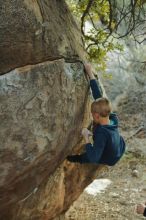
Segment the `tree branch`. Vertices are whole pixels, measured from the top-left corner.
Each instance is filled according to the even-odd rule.
[[[83,13],[83,14],[81,18],[81,31],[84,36],[84,29],[83,31],[84,25],[84,20],[87,14],[88,14],[91,7],[94,1],[95,0],[89,0],[86,8],[84,12]]]

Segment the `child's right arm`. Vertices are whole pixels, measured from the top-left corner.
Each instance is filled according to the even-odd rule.
[[[93,97],[95,100],[102,97],[102,92],[100,88],[100,86],[97,81],[96,79],[91,79],[90,81],[90,85],[92,92]]]
[[[85,66],[84,64],[85,70],[89,77],[90,81],[90,85],[92,92],[93,97],[95,100],[101,97],[102,97],[102,92],[100,86],[93,73],[92,68],[90,64],[86,63]]]

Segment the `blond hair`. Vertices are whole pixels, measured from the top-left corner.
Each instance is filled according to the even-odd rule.
[[[101,98],[99,98],[91,104],[91,112],[93,113],[97,113],[102,117],[108,117],[110,115],[111,111],[111,104],[109,100],[107,98],[103,97]]]

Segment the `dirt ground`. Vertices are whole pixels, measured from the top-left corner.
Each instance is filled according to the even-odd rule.
[[[126,96],[122,99],[118,105],[118,113],[120,121],[120,129],[126,141],[127,146],[127,150],[124,156],[118,164],[113,168],[109,168],[109,171],[100,178],[105,178],[111,180],[111,183],[103,192],[99,193],[95,196],[89,194],[85,191],[79,198],[71,207],[68,211],[65,216],[65,220],[133,220],[146,219],[141,215],[137,215],[134,210],[137,203],[146,202],[146,90],[140,90],[136,92],[132,91]]]

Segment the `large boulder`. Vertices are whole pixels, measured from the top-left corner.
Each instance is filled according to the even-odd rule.
[[[63,0],[35,1],[23,0],[7,0],[3,2],[0,0],[0,78],[0,165],[0,220],[26,220],[51,219],[65,211],[80,194],[96,175],[100,169],[96,166],[70,164],[65,161],[66,156],[73,152],[81,152],[82,148],[81,128],[90,124],[90,115],[89,86],[84,74],[83,64],[80,62],[84,57],[81,40],[80,33],[76,24]]]

